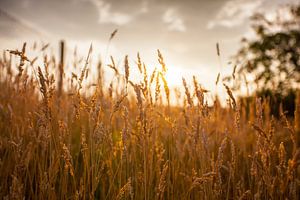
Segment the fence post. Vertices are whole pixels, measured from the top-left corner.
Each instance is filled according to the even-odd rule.
[[[59,72],[58,89],[58,96],[60,97],[62,94],[63,86],[63,82],[64,66],[64,59],[65,47],[65,43],[62,39],[60,42],[60,55]]]

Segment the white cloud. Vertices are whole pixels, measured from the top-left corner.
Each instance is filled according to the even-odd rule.
[[[177,10],[174,9],[174,8],[170,8],[166,10],[162,17],[163,22],[167,24],[169,30],[174,31],[184,32],[186,31],[186,27],[183,20],[178,14]]]
[[[141,5],[140,12],[141,13],[147,13],[149,10],[149,4],[147,0],[143,0]]]
[[[148,12],[148,6],[146,2],[144,1],[142,2],[141,7],[140,9],[137,9],[137,11],[129,14],[129,13],[114,11],[113,12],[111,3],[106,2],[102,0],[90,0],[91,3],[97,7],[99,16],[98,21],[99,23],[106,24],[113,24],[122,26],[127,24],[134,20],[138,15]]]
[[[96,6],[98,10],[99,17],[98,19],[99,23],[108,24],[110,23],[118,25],[124,25],[132,21],[133,17],[130,15],[125,13],[117,12],[113,12],[111,9],[111,4],[100,0],[91,0],[92,3]]]
[[[230,27],[232,27],[240,25],[251,16],[260,9],[265,0],[231,0],[227,2],[226,2],[223,7],[219,11],[214,19],[208,22],[207,27],[209,29],[211,29],[217,26]]]

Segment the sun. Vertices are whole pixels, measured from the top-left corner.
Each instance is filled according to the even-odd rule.
[[[182,68],[171,66],[173,67],[169,67],[165,77],[167,81],[169,86],[172,87],[178,86],[181,85],[182,81],[182,78],[184,74],[184,70]]]

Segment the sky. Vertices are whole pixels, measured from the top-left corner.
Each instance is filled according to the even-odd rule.
[[[233,69],[227,64],[240,46],[240,42],[243,37],[251,37],[253,34],[250,27],[249,17],[256,12],[270,13],[280,6],[291,3],[295,3],[299,0],[162,0],[0,0],[0,49],[15,48],[21,48],[23,41],[37,41],[49,42],[53,47],[57,46],[59,40],[64,39],[70,52],[75,45],[84,53],[88,52],[88,47],[92,42],[94,51],[100,55],[111,54],[121,61],[127,53],[132,62],[136,57],[136,53],[140,52],[141,56],[150,67],[157,66],[157,49],[161,50],[169,69],[168,81],[173,85],[181,84],[181,77],[184,76],[191,81],[191,75],[195,75],[203,85],[209,89],[213,88],[218,73],[225,74]],[[109,36],[117,28],[118,32],[109,47],[108,53],[106,53]],[[219,43],[222,58],[218,59],[216,51],[216,43]]]

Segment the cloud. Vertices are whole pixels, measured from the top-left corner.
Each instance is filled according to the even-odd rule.
[[[136,10],[138,11],[128,14],[130,13],[114,11],[113,12],[111,3],[106,2],[102,0],[90,0],[91,3],[96,6],[99,15],[98,22],[102,24],[113,24],[121,26],[129,23],[135,19],[138,15],[148,12],[148,10],[147,3],[144,1],[142,1],[141,8],[139,9]]]
[[[164,13],[162,17],[163,22],[168,25],[169,26],[167,26],[170,31],[186,32],[186,27],[183,20],[178,14],[177,10],[173,8],[168,8]]]
[[[245,20],[246,20],[256,12],[261,7],[265,0],[231,0],[227,2],[226,2],[223,7],[219,11],[214,19],[208,22],[207,27],[209,29],[211,29],[217,26],[229,27],[233,27],[237,26],[242,25]]]
[[[0,37],[14,38],[23,37],[23,36],[29,38],[45,38],[49,39],[52,35],[49,34],[49,33],[39,26],[38,26],[32,22],[18,17],[12,14],[7,12],[0,9]]]
[[[111,4],[100,0],[101,1],[95,0],[91,0],[92,3],[96,6],[98,10],[99,17],[98,19],[99,23],[108,24],[110,23],[118,25],[124,25],[132,21],[133,17],[130,15],[125,13],[117,12],[113,12],[111,9]]]

